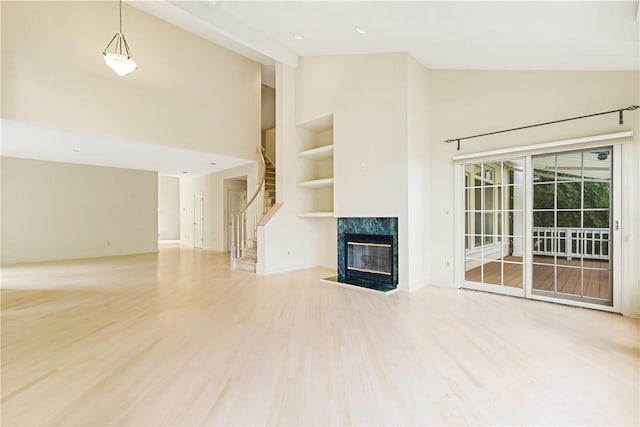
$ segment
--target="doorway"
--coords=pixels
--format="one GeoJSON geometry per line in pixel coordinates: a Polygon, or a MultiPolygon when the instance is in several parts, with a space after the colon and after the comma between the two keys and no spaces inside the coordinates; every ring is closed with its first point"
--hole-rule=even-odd
{"type": "Polygon", "coordinates": [[[528,298],[610,310],[619,305],[616,281],[620,263],[616,256],[618,223],[619,199],[617,182],[619,175],[619,146],[604,146],[468,163],[463,165],[464,230],[462,287],[528,298]]]}
{"type": "MultiPolygon", "coordinates": [[[[247,184],[246,177],[239,177],[233,179],[225,180],[224,184],[225,194],[225,243],[224,250],[229,252],[231,243],[232,221],[232,217],[238,213],[245,205],[247,200],[247,184]]],[[[246,227],[246,224],[242,224],[241,227],[246,227]]]]}
{"type": "Polygon", "coordinates": [[[194,248],[198,248],[203,249],[204,247],[204,196],[203,192],[199,192],[194,195],[194,248]]]}

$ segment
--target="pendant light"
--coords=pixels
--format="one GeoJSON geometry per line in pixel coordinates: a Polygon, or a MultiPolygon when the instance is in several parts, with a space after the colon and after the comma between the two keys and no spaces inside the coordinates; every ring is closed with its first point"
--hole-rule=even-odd
{"type": "Polygon", "coordinates": [[[122,0],[119,1],[120,23],[119,32],[115,34],[107,46],[102,53],[106,64],[115,72],[120,76],[128,74],[137,69],[137,65],[132,57],[131,52],[125,37],[122,31],[122,0]],[[112,48],[111,52],[107,51],[112,48]]]}

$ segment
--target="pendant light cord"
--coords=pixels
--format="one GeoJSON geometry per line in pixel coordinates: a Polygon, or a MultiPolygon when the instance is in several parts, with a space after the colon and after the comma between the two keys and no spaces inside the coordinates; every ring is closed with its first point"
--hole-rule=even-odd
{"type": "Polygon", "coordinates": [[[119,14],[120,22],[119,20],[120,26],[120,32],[122,35],[122,0],[120,0],[119,5],[119,14]]]}

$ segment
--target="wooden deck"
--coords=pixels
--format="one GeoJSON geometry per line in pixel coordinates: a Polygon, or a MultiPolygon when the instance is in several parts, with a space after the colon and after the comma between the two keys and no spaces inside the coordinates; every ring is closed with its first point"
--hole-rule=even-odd
{"type": "MultiPolygon", "coordinates": [[[[521,288],[523,284],[523,278],[522,257],[509,256],[504,258],[502,263],[498,260],[484,264],[484,281],[480,266],[465,272],[465,280],[500,285],[504,273],[503,285],[521,288]],[[500,271],[504,265],[504,272],[500,271]]],[[[590,297],[608,299],[610,293],[609,274],[609,261],[603,260],[585,260],[583,273],[585,289],[584,295],[590,297]]],[[[566,258],[558,258],[557,281],[557,292],[575,295],[581,295],[580,273],[580,259],[567,260],[566,258]]],[[[535,256],[533,270],[533,289],[554,291],[554,276],[553,257],[535,256]]]]}

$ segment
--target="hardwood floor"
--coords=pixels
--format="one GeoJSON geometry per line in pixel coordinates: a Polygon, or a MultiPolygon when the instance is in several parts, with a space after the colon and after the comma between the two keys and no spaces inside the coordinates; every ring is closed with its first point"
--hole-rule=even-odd
{"type": "Polygon", "coordinates": [[[224,255],[173,247],[156,254],[77,261],[8,266],[2,269],[2,425],[315,425],[339,424],[358,425],[639,425],[639,393],[640,321],[613,314],[471,291],[429,287],[416,292],[381,295],[319,282],[332,271],[315,269],[270,276],[230,270],[224,255]]]}

